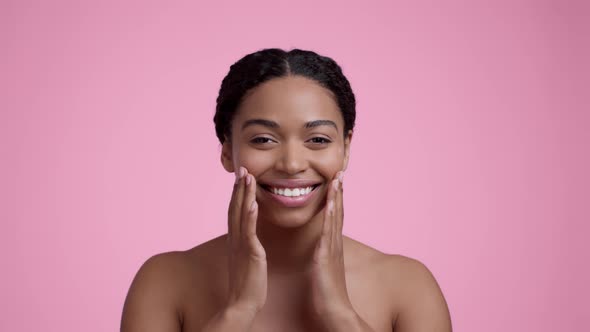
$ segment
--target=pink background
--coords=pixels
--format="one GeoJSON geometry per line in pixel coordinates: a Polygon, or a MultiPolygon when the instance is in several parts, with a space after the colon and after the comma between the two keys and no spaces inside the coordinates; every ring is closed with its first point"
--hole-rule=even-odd
{"type": "Polygon", "coordinates": [[[345,234],[385,252],[402,254],[422,260],[436,276],[448,301],[455,331],[589,331],[590,278],[588,236],[590,183],[588,69],[588,6],[582,1],[439,2],[427,3],[386,1],[344,4],[340,1],[152,2],[1,1],[0,122],[0,203],[0,331],[118,331],[124,298],[136,270],[150,256],[163,251],[185,250],[226,232],[226,213],[233,177],[222,169],[212,120],[218,88],[230,65],[245,54],[267,47],[313,49],[340,62],[358,98],[358,119],[347,176],[345,234]]]}

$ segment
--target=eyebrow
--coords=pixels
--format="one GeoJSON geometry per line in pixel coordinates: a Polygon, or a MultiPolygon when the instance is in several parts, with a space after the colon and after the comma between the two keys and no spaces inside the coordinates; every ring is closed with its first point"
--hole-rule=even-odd
{"type": "MultiPolygon", "coordinates": [[[[244,122],[242,126],[242,130],[249,126],[256,125],[261,125],[270,128],[280,128],[280,125],[276,122],[271,120],[261,119],[251,119],[244,122]]],[[[325,125],[334,127],[338,132],[338,128],[336,123],[330,120],[315,120],[311,121],[305,123],[303,127],[306,128],[312,128],[325,125]]]]}

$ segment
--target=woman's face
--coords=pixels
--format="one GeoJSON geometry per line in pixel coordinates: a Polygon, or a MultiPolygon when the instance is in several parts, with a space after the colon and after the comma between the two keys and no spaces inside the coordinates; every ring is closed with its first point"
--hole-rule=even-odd
{"type": "Polygon", "coordinates": [[[256,87],[245,96],[233,120],[231,142],[223,143],[222,162],[226,170],[233,173],[243,165],[257,180],[256,199],[259,206],[259,219],[285,227],[298,227],[305,223],[322,210],[325,204],[326,194],[330,183],[338,171],[347,169],[348,159],[352,131],[344,138],[343,132],[344,124],[340,110],[330,90],[324,88],[314,81],[300,76],[288,76],[270,80],[256,87]],[[312,192],[304,195],[298,190],[289,190],[293,193],[300,193],[300,197],[287,197],[284,188],[294,186],[298,188],[314,188],[312,192]],[[291,180],[303,180],[308,182],[294,184],[291,180]],[[275,193],[274,189],[281,188],[282,192],[275,193]]]}

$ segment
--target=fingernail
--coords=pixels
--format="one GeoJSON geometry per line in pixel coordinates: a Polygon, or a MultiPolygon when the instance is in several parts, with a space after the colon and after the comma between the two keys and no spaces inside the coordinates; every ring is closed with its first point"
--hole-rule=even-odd
{"type": "Polygon", "coordinates": [[[252,212],[254,211],[257,205],[256,201],[253,201],[250,207],[249,211],[252,212]]]}
{"type": "Polygon", "coordinates": [[[338,177],[339,180],[342,184],[343,182],[344,172],[342,171],[340,171],[338,177]]]}
{"type": "Polygon", "coordinates": [[[252,180],[252,175],[249,174],[246,178],[246,184],[249,185],[250,185],[250,184],[252,180]]]}
{"type": "Polygon", "coordinates": [[[244,167],[240,166],[238,170],[235,172],[236,178],[236,183],[238,183],[241,178],[245,175],[246,171],[244,167]]]}
{"type": "Polygon", "coordinates": [[[339,180],[337,179],[333,181],[333,189],[337,191],[338,189],[339,180]]]}
{"type": "Polygon", "coordinates": [[[330,200],[328,203],[328,211],[330,215],[333,214],[333,210],[334,204],[333,200],[330,200]]]}
{"type": "Polygon", "coordinates": [[[239,169],[235,171],[235,183],[238,183],[240,178],[241,171],[241,167],[239,168],[237,168],[239,169]]]}

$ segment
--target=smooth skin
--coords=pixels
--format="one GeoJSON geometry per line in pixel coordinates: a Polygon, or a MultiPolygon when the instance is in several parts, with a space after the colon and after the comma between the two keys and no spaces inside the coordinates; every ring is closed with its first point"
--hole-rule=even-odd
{"type": "Polygon", "coordinates": [[[288,76],[263,83],[245,96],[232,123],[232,137],[223,144],[221,159],[224,169],[237,174],[228,211],[228,233],[185,251],[163,253],[153,256],[143,264],[132,283],[124,305],[120,331],[353,331],[450,332],[451,328],[449,310],[439,286],[430,271],[419,261],[405,256],[384,254],[342,234],[344,217],[343,196],[343,174],[348,164],[352,131],[343,135],[344,122],[331,92],[309,79],[298,76],[288,76]],[[304,207],[290,208],[276,203],[259,184],[277,179],[307,179],[321,182],[314,197],[304,207]],[[324,123],[316,126],[305,126],[315,120],[331,120],[335,126],[324,123]],[[255,119],[267,120],[249,125],[255,119]]]}

